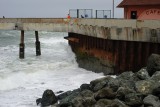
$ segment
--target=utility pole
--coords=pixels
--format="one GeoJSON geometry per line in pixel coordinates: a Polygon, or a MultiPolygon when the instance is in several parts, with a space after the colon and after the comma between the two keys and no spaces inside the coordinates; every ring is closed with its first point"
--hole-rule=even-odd
{"type": "Polygon", "coordinates": [[[114,0],[113,1],[113,5],[112,14],[113,19],[114,17],[114,0]]]}

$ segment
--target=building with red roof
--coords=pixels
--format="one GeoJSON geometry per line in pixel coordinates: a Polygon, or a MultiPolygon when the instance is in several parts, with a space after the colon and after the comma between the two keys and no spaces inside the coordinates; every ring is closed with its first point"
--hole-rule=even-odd
{"type": "Polygon", "coordinates": [[[116,7],[124,8],[124,18],[129,19],[153,19],[160,20],[160,0],[124,0],[116,7]]]}

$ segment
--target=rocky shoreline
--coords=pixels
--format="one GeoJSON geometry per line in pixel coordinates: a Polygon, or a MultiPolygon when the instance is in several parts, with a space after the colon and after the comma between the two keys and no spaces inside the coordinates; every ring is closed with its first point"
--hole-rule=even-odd
{"type": "Polygon", "coordinates": [[[46,93],[49,95],[45,95],[44,96],[45,92],[39,102],[40,103],[44,106],[52,105],[52,107],[160,107],[160,55],[154,54],[152,54],[149,58],[147,63],[147,67],[145,67],[138,71],[134,73],[131,71],[125,72],[119,75],[115,78],[114,78],[110,76],[106,76],[102,78],[91,81],[90,84],[82,84],[79,88],[72,91],[70,91],[64,92],[58,95],[56,97],[54,93],[52,93],[52,92],[46,93]],[[42,99],[45,102],[43,104],[42,99]],[[51,93],[54,95],[49,94],[51,93]]]}

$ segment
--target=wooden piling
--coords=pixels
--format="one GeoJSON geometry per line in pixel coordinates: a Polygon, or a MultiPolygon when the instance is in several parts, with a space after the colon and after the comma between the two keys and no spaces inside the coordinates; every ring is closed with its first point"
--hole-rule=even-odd
{"type": "Polygon", "coordinates": [[[36,40],[35,44],[36,50],[36,56],[40,56],[41,54],[40,43],[38,33],[38,31],[35,31],[35,36],[36,40]]]}
{"type": "Polygon", "coordinates": [[[19,57],[20,59],[24,59],[24,50],[25,46],[24,41],[24,30],[21,30],[21,35],[19,47],[19,57]]]}

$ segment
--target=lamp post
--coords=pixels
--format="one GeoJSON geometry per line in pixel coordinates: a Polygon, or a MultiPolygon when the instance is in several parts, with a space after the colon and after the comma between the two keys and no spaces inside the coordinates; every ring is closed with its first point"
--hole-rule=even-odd
{"type": "Polygon", "coordinates": [[[113,19],[114,17],[114,0],[113,1],[113,5],[112,14],[113,19]]]}

